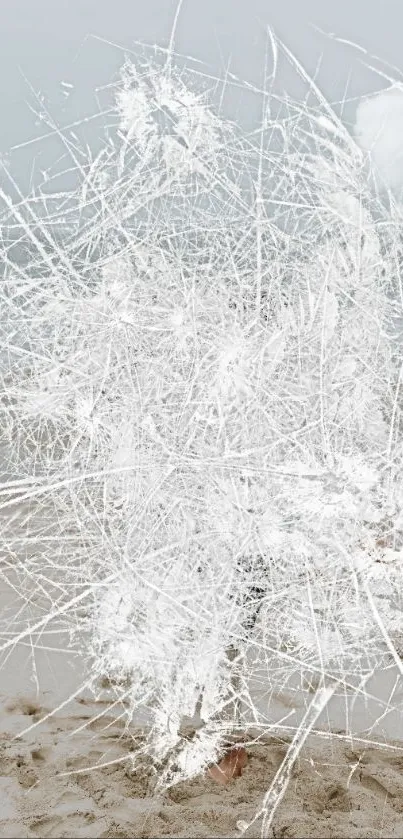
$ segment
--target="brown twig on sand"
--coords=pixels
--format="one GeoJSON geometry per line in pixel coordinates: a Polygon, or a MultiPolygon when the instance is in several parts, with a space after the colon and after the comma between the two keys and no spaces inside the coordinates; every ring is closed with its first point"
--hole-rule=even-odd
{"type": "Polygon", "coordinates": [[[248,756],[245,747],[239,746],[230,749],[224,756],[219,763],[208,768],[207,773],[213,780],[222,785],[226,785],[229,781],[242,775],[242,771],[248,763],[248,756]]]}

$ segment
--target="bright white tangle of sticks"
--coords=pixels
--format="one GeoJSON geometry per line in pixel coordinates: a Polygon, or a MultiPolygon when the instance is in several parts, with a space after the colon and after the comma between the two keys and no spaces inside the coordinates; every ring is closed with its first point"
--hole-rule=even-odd
{"type": "MultiPolygon", "coordinates": [[[[390,324],[400,308],[400,220],[396,207],[383,205],[369,192],[364,155],[324,103],[312,108],[265,97],[265,125],[252,139],[221,117],[194,78],[156,63],[147,65],[125,63],[116,93],[117,130],[98,156],[80,169],[81,186],[73,196],[59,197],[59,210],[34,197],[14,203],[3,193],[3,224],[16,228],[30,255],[22,268],[4,244],[5,277],[1,285],[2,359],[2,431],[10,475],[18,478],[28,512],[24,524],[27,558],[17,561],[16,524],[5,525],[4,542],[17,564],[19,585],[33,584],[51,619],[69,627],[71,644],[85,647],[94,686],[105,676],[125,703],[129,722],[145,707],[151,716],[147,748],[154,759],[166,763],[166,784],[195,775],[216,758],[232,722],[223,723],[232,671],[225,651],[232,642],[245,655],[255,636],[244,625],[253,612],[254,592],[259,592],[269,691],[280,688],[295,672],[349,681],[397,658],[402,629],[401,601],[403,520],[400,363],[390,324]],[[203,726],[191,741],[181,736],[181,721],[193,714],[201,692],[203,726]],[[52,231],[63,217],[81,222],[58,238],[52,231]]],[[[246,677],[239,688],[246,703],[253,706],[246,677]]],[[[16,483],[4,484],[12,496],[16,483]]]]}

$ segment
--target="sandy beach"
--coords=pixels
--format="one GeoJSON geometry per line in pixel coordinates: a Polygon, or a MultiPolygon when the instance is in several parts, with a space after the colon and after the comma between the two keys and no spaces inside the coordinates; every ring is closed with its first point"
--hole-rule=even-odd
{"type": "MultiPolygon", "coordinates": [[[[0,759],[0,839],[23,837],[95,837],[103,839],[120,839],[132,837],[237,837],[239,821],[252,819],[287,749],[287,738],[268,737],[264,743],[250,741],[246,748],[249,760],[241,776],[222,787],[206,776],[182,783],[157,796],[153,794],[153,777],[147,762],[133,770],[124,760],[130,750],[141,745],[142,729],[126,732],[124,720],[111,714],[105,704],[78,697],[52,716],[52,695],[37,697],[27,691],[25,695],[2,697],[0,721],[1,738],[0,759]]],[[[296,765],[285,797],[276,814],[272,831],[274,837],[403,837],[403,746],[374,747],[356,738],[317,736],[311,738],[296,765]]],[[[257,820],[244,836],[259,836],[261,821],[257,820]]]]}

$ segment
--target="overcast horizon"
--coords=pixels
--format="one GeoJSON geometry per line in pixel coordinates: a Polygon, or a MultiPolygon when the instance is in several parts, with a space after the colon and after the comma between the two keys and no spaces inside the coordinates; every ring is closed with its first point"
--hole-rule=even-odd
{"type": "MultiPolygon", "coordinates": [[[[0,94],[3,105],[3,118],[0,133],[0,152],[22,192],[26,194],[30,185],[42,180],[42,173],[64,153],[60,138],[38,139],[49,133],[48,119],[61,127],[90,118],[102,109],[106,97],[102,88],[116,82],[126,51],[139,52],[138,42],[167,47],[178,7],[177,0],[150,0],[146,6],[138,1],[115,0],[114,4],[92,0],[4,0],[0,17],[0,94]],[[46,119],[37,119],[40,110],[46,119]]],[[[266,55],[269,73],[273,66],[266,32],[269,25],[311,76],[316,74],[317,83],[328,100],[335,103],[344,101],[343,115],[348,126],[353,121],[357,102],[362,97],[388,86],[389,82],[363,64],[372,64],[395,79],[403,69],[400,46],[400,29],[403,13],[396,2],[364,2],[325,4],[316,0],[284,0],[280,5],[259,0],[211,0],[201,3],[197,0],[185,0],[180,8],[174,42],[175,51],[205,63],[204,71],[223,78],[228,71],[257,86],[263,86],[266,55]],[[398,65],[393,74],[387,63],[398,65]],[[379,56],[380,62],[372,62],[372,54],[379,56]],[[341,41],[356,42],[358,49],[341,41]]],[[[228,115],[248,129],[259,123],[261,103],[259,98],[233,88],[226,97],[224,107],[228,115]]],[[[276,80],[277,89],[297,98],[303,96],[306,88],[283,58],[279,64],[276,80]]],[[[74,130],[80,131],[80,140],[95,148],[101,133],[99,120],[90,119],[74,130]]],[[[3,170],[0,183],[7,191],[12,191],[12,184],[3,170]]]]}

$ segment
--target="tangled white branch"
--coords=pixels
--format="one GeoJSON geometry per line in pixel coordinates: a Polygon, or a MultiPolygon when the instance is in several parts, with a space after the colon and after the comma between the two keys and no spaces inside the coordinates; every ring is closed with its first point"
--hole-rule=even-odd
{"type": "MultiPolygon", "coordinates": [[[[39,211],[35,196],[16,204],[2,193],[2,227],[12,229],[27,254],[22,267],[11,248],[3,247],[4,276],[0,288],[1,329],[1,428],[8,475],[2,486],[4,512],[2,575],[17,574],[19,591],[35,590],[44,611],[38,623],[15,627],[15,637],[2,645],[5,653],[30,633],[36,644],[51,623],[68,629],[71,644],[84,649],[95,692],[105,677],[125,706],[129,723],[145,707],[151,715],[147,746],[167,785],[197,774],[217,758],[232,721],[224,721],[234,666],[225,651],[234,643],[245,662],[256,633],[255,614],[260,607],[268,693],[279,689],[294,673],[349,683],[389,663],[391,647],[397,655],[403,627],[401,610],[403,523],[400,360],[390,326],[399,309],[394,301],[401,271],[400,215],[370,193],[363,154],[329,108],[285,103],[281,113],[273,96],[264,93],[265,119],[256,141],[222,118],[189,74],[155,64],[125,63],[116,93],[117,130],[83,172],[81,188],[72,196],[59,196],[39,211]],[[200,695],[202,726],[191,740],[182,735],[183,718],[193,716],[200,695]],[[11,514],[16,497],[26,510],[21,528],[11,514]]],[[[238,695],[251,708],[254,704],[244,672],[238,695]]],[[[255,724],[266,725],[255,708],[255,724]]]]}

